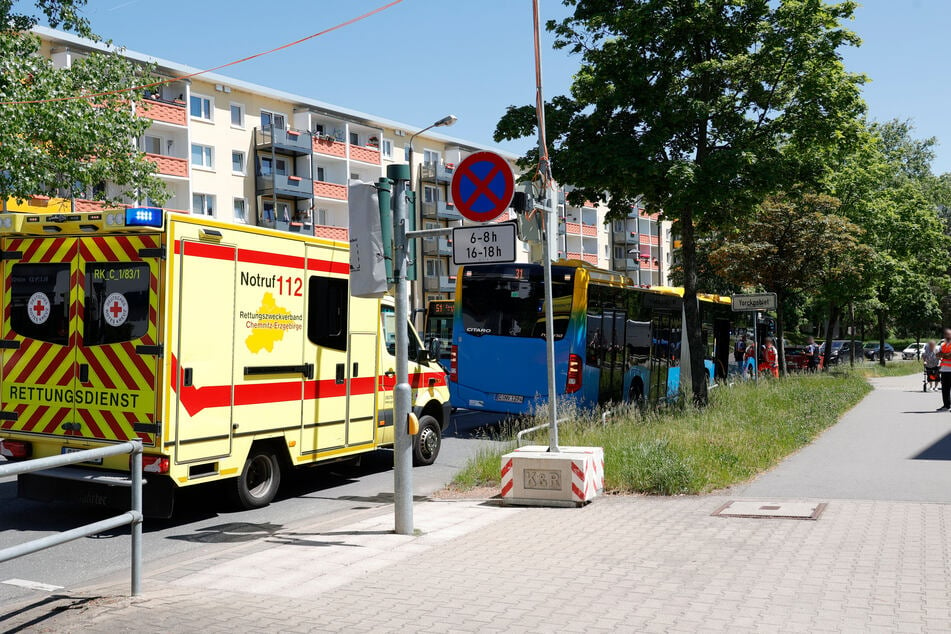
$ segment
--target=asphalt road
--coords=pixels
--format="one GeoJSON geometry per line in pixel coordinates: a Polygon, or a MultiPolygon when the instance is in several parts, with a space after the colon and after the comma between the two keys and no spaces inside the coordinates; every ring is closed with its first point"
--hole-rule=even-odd
{"type": "MultiPolygon", "coordinates": [[[[393,487],[392,454],[383,450],[365,456],[360,466],[344,463],[302,469],[284,480],[277,500],[267,507],[253,511],[232,511],[218,489],[186,489],[176,503],[176,516],[170,520],[147,519],[144,525],[143,555],[145,565],[171,565],[176,556],[195,555],[198,548],[206,555],[209,549],[226,548],[235,543],[259,538],[303,519],[331,516],[391,503],[393,487]]],[[[131,553],[127,526],[98,536],[83,539],[0,564],[0,615],[5,604],[44,597],[47,592],[10,585],[10,580],[22,580],[70,588],[86,586],[105,578],[128,573],[131,553]]],[[[114,515],[108,510],[65,504],[45,504],[17,498],[14,478],[0,479],[0,549],[114,515]]],[[[490,443],[501,416],[471,412],[457,412],[446,432],[437,464],[413,470],[414,496],[426,496],[443,487],[478,449],[490,443]]]]}
{"type": "Polygon", "coordinates": [[[813,443],[749,484],[735,487],[736,495],[755,497],[907,501],[951,504],[951,413],[934,411],[941,405],[940,393],[922,391],[922,378],[919,373],[908,376],[872,379],[874,391],[813,443]]]}

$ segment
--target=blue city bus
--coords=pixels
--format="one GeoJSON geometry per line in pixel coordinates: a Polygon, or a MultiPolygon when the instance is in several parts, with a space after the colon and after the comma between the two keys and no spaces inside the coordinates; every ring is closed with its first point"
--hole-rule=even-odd
{"type": "MultiPolygon", "coordinates": [[[[627,277],[577,261],[561,261],[552,265],[552,285],[557,389],[559,398],[568,398],[582,407],[608,402],[635,402],[652,404],[677,398],[680,392],[683,300],[676,292],[639,288],[627,277]]],[[[540,408],[547,394],[543,269],[539,264],[513,264],[469,265],[460,269],[453,325],[449,375],[451,400],[453,407],[526,415],[540,408]]],[[[711,382],[716,374],[714,346],[707,346],[712,353],[704,356],[711,382]]],[[[719,340],[716,351],[729,355],[729,326],[727,321],[725,342],[719,340]]],[[[701,304],[720,305],[724,300],[707,298],[701,304]]],[[[717,329],[712,324],[703,331],[709,339],[717,329]]],[[[703,313],[716,322],[713,311],[703,313]]],[[[716,326],[723,331],[722,319],[716,326]]]]}

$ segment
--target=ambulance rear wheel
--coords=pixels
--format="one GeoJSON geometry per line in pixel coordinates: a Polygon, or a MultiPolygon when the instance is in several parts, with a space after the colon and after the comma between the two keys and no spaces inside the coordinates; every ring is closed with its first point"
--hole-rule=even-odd
{"type": "Polygon", "coordinates": [[[419,432],[413,439],[413,462],[414,466],[427,466],[432,464],[436,461],[441,445],[441,427],[438,421],[433,417],[429,415],[425,415],[419,418],[419,432]]]}
{"type": "Polygon", "coordinates": [[[237,479],[232,490],[235,502],[244,509],[253,509],[267,506],[276,496],[280,483],[281,475],[279,462],[277,456],[268,448],[251,449],[241,474],[237,479]]]}

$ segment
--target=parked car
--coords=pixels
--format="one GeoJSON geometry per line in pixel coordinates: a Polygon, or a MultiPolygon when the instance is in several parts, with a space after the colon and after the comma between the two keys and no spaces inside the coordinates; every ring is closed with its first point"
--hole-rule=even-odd
{"type": "Polygon", "coordinates": [[[895,352],[891,344],[885,343],[884,352],[883,354],[879,343],[871,342],[864,345],[863,351],[865,358],[869,360],[875,361],[884,356],[885,361],[889,361],[893,359],[895,352]]]}
{"type": "Polygon", "coordinates": [[[920,353],[924,350],[926,344],[922,343],[913,343],[904,349],[901,354],[903,360],[911,360],[916,359],[920,357],[920,353]]]}
{"type": "MultiPolygon", "coordinates": [[[[809,368],[810,356],[806,354],[804,346],[786,346],[784,351],[786,363],[787,371],[801,371],[809,368]]],[[[819,368],[823,368],[823,358],[820,353],[819,362],[819,368]]]]}
{"type": "MultiPolygon", "coordinates": [[[[848,361],[850,354],[850,350],[852,342],[849,340],[834,340],[832,343],[833,350],[829,360],[828,365],[834,365],[840,362],[848,361]]],[[[862,342],[856,340],[856,358],[862,360],[862,352],[861,350],[862,342]]]]}

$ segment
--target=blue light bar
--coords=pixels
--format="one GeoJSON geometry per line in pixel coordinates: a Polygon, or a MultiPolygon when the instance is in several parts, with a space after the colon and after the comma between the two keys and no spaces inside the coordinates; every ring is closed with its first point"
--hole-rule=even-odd
{"type": "Polygon", "coordinates": [[[159,208],[145,207],[127,208],[125,214],[125,226],[141,226],[161,228],[163,225],[163,210],[159,208]]]}

